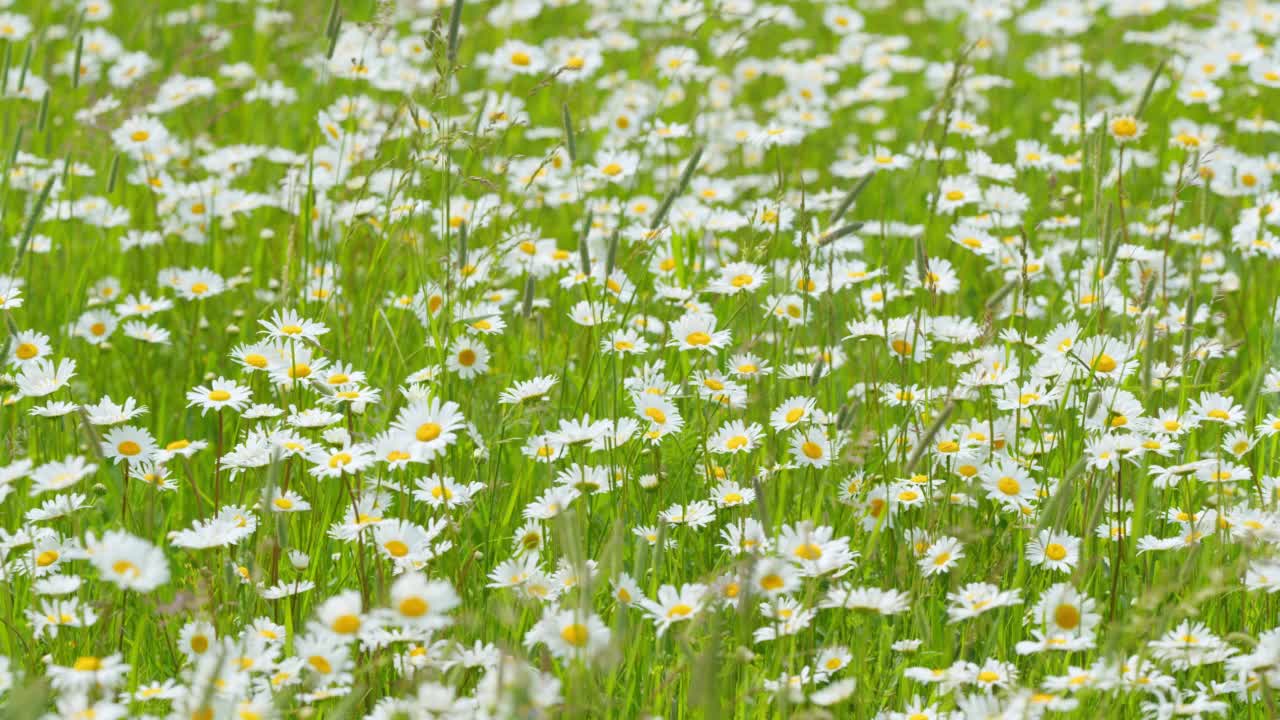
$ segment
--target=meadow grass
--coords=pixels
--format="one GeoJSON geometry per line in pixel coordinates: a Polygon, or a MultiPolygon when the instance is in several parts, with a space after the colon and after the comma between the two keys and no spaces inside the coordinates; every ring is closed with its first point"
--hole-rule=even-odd
{"type": "Polygon", "coordinates": [[[18,718],[834,717],[937,718],[1275,717],[1280,678],[1277,445],[1280,381],[1273,343],[1280,198],[1275,191],[1280,9],[1268,4],[1177,1],[642,2],[15,0],[0,11],[1,308],[5,314],[0,503],[0,716],[18,718]]]}

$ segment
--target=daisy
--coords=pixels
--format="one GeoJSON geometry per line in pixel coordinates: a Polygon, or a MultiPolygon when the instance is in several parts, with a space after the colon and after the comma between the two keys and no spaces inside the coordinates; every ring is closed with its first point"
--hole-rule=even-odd
{"type": "Polygon", "coordinates": [[[768,362],[750,353],[739,353],[730,357],[727,364],[728,372],[740,378],[753,378],[765,376],[771,373],[772,369],[768,362]]]}
{"type": "MultiPolygon", "coordinates": [[[[311,348],[304,346],[298,346],[280,350],[277,354],[263,359],[267,361],[266,368],[273,383],[290,390],[300,383],[308,384],[312,378],[324,372],[330,362],[326,358],[315,356],[311,348]]],[[[259,358],[245,358],[255,360],[259,358]]]]}
{"type": "Polygon", "coordinates": [[[240,345],[233,349],[231,357],[234,361],[248,371],[266,371],[271,366],[288,360],[289,354],[279,346],[265,343],[254,343],[256,344],[240,345]]]}
{"type": "Polygon", "coordinates": [[[89,310],[78,318],[72,330],[72,334],[81,338],[93,345],[102,345],[108,341],[118,325],[118,321],[115,315],[106,310],[89,310]]]}
{"type": "Polygon", "coordinates": [[[460,600],[452,585],[446,581],[429,579],[419,572],[405,572],[391,586],[389,611],[385,618],[390,623],[407,627],[427,629],[436,629],[449,625],[448,613],[460,604],[460,600]]]}
{"type": "Polygon", "coordinates": [[[458,483],[453,477],[433,475],[416,481],[413,496],[416,500],[422,501],[433,507],[444,507],[448,508],[470,504],[475,494],[484,489],[484,484],[480,482],[474,482],[466,484],[458,483]]]}
{"type": "Polygon", "coordinates": [[[947,177],[940,182],[936,204],[939,212],[948,213],[955,211],[968,204],[979,202],[982,196],[980,188],[970,177],[947,177]]]}
{"type": "Polygon", "coordinates": [[[544,493],[526,506],[523,513],[524,519],[549,520],[563,513],[581,494],[576,488],[568,486],[556,486],[544,492],[544,493]]]}
{"type": "Polygon", "coordinates": [[[641,598],[636,602],[651,618],[656,624],[658,635],[662,636],[671,625],[692,619],[702,608],[707,589],[705,585],[697,584],[685,584],[678,589],[674,586],[664,584],[659,588],[656,600],[641,598]]]}
{"type": "Polygon", "coordinates": [[[1129,115],[1124,115],[1110,120],[1107,127],[1108,133],[1119,143],[1124,144],[1136,141],[1145,133],[1146,124],[1129,115]]]}
{"type": "MultiPolygon", "coordinates": [[[[98,688],[115,688],[121,684],[130,671],[130,665],[124,663],[120,653],[103,657],[88,655],[82,655],[76,658],[70,666],[50,664],[46,670],[53,688],[73,692],[86,692],[98,688]]],[[[115,706],[115,711],[110,707],[106,708],[104,714],[108,717],[123,717],[124,710],[115,706]]],[[[78,714],[89,717],[97,717],[96,712],[92,710],[88,715],[78,714]]]]}
{"type": "Polygon", "coordinates": [[[769,597],[786,594],[796,588],[799,583],[799,577],[793,565],[780,559],[767,557],[756,562],[752,575],[752,583],[757,592],[769,597]]]}
{"type": "Polygon", "coordinates": [[[708,291],[720,294],[731,295],[754,290],[762,286],[768,278],[768,274],[760,266],[742,261],[728,264],[721,268],[720,276],[708,286],[708,291]]]}
{"type": "Polygon", "coordinates": [[[1049,636],[1063,635],[1073,637],[1087,636],[1092,634],[1092,629],[1100,623],[1101,617],[1095,610],[1096,602],[1091,598],[1078,592],[1074,587],[1067,583],[1058,583],[1046,590],[1028,614],[1031,621],[1037,625],[1044,627],[1049,636]]]}
{"type": "Polygon", "coordinates": [[[647,393],[635,395],[634,400],[635,411],[641,422],[647,424],[648,435],[652,440],[671,433],[678,433],[683,426],[683,420],[679,411],[675,404],[664,396],[647,393]]]}
{"type": "Polygon", "coordinates": [[[374,455],[372,446],[362,443],[344,445],[336,449],[317,448],[307,454],[307,460],[312,463],[310,474],[320,478],[335,478],[345,474],[359,473],[378,460],[374,455]]]}
{"type": "Polygon", "coordinates": [[[602,340],[600,345],[601,351],[607,354],[630,355],[640,355],[648,352],[650,348],[649,342],[637,330],[627,328],[612,331],[609,336],[602,340]]]}
{"type": "Polygon", "coordinates": [[[175,289],[182,298],[188,300],[203,300],[222,293],[227,287],[225,279],[207,267],[180,271],[175,289]]]}
{"type": "Polygon", "coordinates": [[[548,608],[539,621],[535,623],[525,635],[524,644],[530,648],[538,644],[544,644],[553,656],[559,658],[591,658],[609,646],[611,631],[598,616],[593,613],[579,610],[548,608]]]}
{"type": "Polygon", "coordinates": [[[452,342],[449,348],[449,354],[445,364],[447,368],[464,379],[470,379],[488,372],[489,351],[483,344],[472,342],[469,338],[459,337],[452,342]]]}
{"type": "Polygon", "coordinates": [[[918,563],[923,573],[926,577],[949,572],[959,559],[964,558],[963,545],[954,537],[944,536],[933,542],[918,563]]]}
{"type": "Polygon", "coordinates": [[[36,468],[31,473],[32,484],[30,490],[30,495],[35,496],[45,492],[57,492],[73,486],[94,473],[99,468],[96,464],[88,463],[81,456],[69,456],[64,460],[47,463],[36,468]]]}
{"type": "Polygon", "coordinates": [[[779,431],[790,429],[811,417],[816,407],[816,401],[810,397],[796,396],[785,401],[770,414],[770,424],[773,429],[779,431]]]}
{"type": "Polygon", "coordinates": [[[697,313],[687,313],[672,323],[670,327],[671,338],[666,345],[670,347],[676,347],[682,350],[695,350],[714,353],[718,349],[728,344],[731,336],[728,330],[716,331],[716,318],[712,315],[697,313]]]}
{"type": "Polygon", "coordinates": [[[1079,561],[1080,540],[1068,534],[1043,530],[1034,539],[1027,543],[1026,554],[1028,561],[1037,566],[1064,572],[1070,572],[1079,561]]]}
{"type": "Polygon", "coordinates": [[[103,454],[117,464],[124,462],[129,465],[136,465],[150,461],[157,449],[157,444],[153,436],[146,430],[130,426],[126,426],[113,429],[106,434],[101,444],[103,454]]]}
{"type": "Polygon", "coordinates": [[[311,509],[310,503],[294,490],[276,490],[267,505],[268,509],[274,512],[281,513],[304,512],[311,509]]]}
{"type": "Polygon", "coordinates": [[[459,411],[459,405],[453,401],[441,402],[437,397],[412,403],[400,411],[390,426],[393,430],[403,435],[412,445],[415,461],[426,462],[441,453],[456,440],[458,431],[465,426],[465,419],[459,411]]]}
{"type": "Polygon", "coordinates": [[[948,594],[947,598],[951,604],[946,611],[951,623],[975,617],[981,614],[998,608],[1022,603],[1019,590],[1003,591],[996,585],[978,582],[965,585],[957,591],[948,594]]]}
{"type": "Polygon", "coordinates": [[[817,468],[823,468],[831,465],[836,447],[820,428],[811,428],[802,432],[798,432],[791,437],[790,444],[792,457],[799,465],[817,468]]]}
{"type": "Polygon", "coordinates": [[[90,422],[95,425],[113,425],[127,422],[148,412],[148,408],[144,406],[139,406],[134,398],[128,396],[122,404],[117,404],[108,397],[105,397],[96,404],[83,406],[83,409],[90,422]]]}
{"type": "Polygon", "coordinates": [[[755,493],[754,489],[741,486],[735,483],[726,481],[719,484],[712,492],[712,501],[719,507],[730,507],[749,504],[755,500],[755,493]]]}
{"type": "Polygon", "coordinates": [[[340,638],[357,635],[367,622],[363,614],[361,598],[359,591],[343,591],[325,600],[315,611],[315,619],[310,626],[317,632],[328,632],[340,638]]]}
{"type": "Polygon", "coordinates": [[[146,158],[160,152],[169,140],[169,135],[165,127],[155,118],[147,116],[134,116],[124,121],[111,135],[113,141],[120,150],[138,158],[146,158]]]}
{"type": "Polygon", "coordinates": [[[115,307],[116,314],[121,318],[137,316],[146,317],[171,309],[173,305],[172,300],[152,298],[148,293],[143,292],[135,295],[131,294],[115,307]]]}
{"type": "Polygon", "coordinates": [[[119,587],[147,594],[169,581],[170,575],[169,564],[162,550],[142,539],[121,531],[109,531],[99,540],[91,534],[86,538],[86,551],[90,560],[102,578],[119,587]]]}
{"type": "Polygon", "coordinates": [[[622,183],[635,173],[639,162],[638,154],[628,151],[620,151],[602,150],[596,157],[591,167],[592,176],[606,183],[622,183]]]}
{"type": "Polygon", "coordinates": [[[753,451],[763,435],[763,428],[757,423],[747,424],[740,420],[734,420],[721,427],[709,440],[709,449],[715,453],[749,453],[753,451]]]}
{"type": "Polygon", "coordinates": [[[43,522],[69,516],[89,506],[88,498],[82,493],[73,493],[57,495],[42,502],[39,507],[29,509],[23,517],[30,522],[43,522]]]}
{"type": "Polygon", "coordinates": [[[187,392],[188,407],[200,406],[202,416],[210,410],[220,411],[228,407],[237,413],[251,403],[251,389],[240,385],[234,381],[220,376],[208,386],[198,386],[187,392]]]}
{"type": "Polygon", "coordinates": [[[684,504],[676,503],[659,513],[659,519],[667,524],[676,525],[686,525],[695,529],[703,527],[714,521],[715,515],[715,506],[708,502],[699,500],[684,504]]]}
{"type": "Polygon", "coordinates": [[[1235,427],[1241,424],[1245,418],[1244,408],[1229,398],[1220,394],[1208,391],[1202,391],[1198,399],[1191,401],[1190,414],[1201,421],[1220,423],[1228,427],[1235,427]]]}
{"type": "Polygon", "coordinates": [[[312,341],[317,341],[320,336],[328,333],[328,328],[323,324],[304,318],[293,310],[275,310],[270,319],[259,320],[259,324],[264,328],[263,334],[274,340],[280,341],[284,340],[293,341],[301,340],[312,341]]]}
{"type": "Polygon", "coordinates": [[[47,357],[51,352],[50,337],[40,332],[29,330],[23,330],[14,335],[10,345],[11,351],[10,362],[21,367],[39,359],[47,357]]]}
{"type": "Polygon", "coordinates": [[[158,325],[146,323],[141,321],[128,321],[123,324],[123,332],[126,337],[155,345],[169,345],[171,336],[169,331],[158,325]]]}

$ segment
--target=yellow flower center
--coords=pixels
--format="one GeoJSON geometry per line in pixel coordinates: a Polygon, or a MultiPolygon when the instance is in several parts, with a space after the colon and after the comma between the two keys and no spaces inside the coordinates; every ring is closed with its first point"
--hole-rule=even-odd
{"type": "Polygon", "coordinates": [[[776,574],[769,574],[760,579],[760,584],[763,589],[767,591],[775,591],[784,587],[785,583],[782,577],[776,574]]]}
{"type": "Polygon", "coordinates": [[[336,617],[331,626],[332,630],[339,634],[354,634],[361,628],[361,620],[358,615],[348,614],[344,614],[336,617]]]}
{"type": "Polygon", "coordinates": [[[426,422],[419,426],[415,434],[416,439],[421,442],[429,442],[438,438],[442,432],[442,428],[439,424],[432,422],[426,422]]]}
{"type": "Polygon", "coordinates": [[[823,554],[821,547],[815,543],[806,543],[797,546],[793,552],[794,555],[805,560],[816,560],[821,558],[823,554]]]}
{"type": "Polygon", "coordinates": [[[561,630],[560,635],[565,642],[572,646],[581,648],[587,645],[589,638],[589,630],[584,624],[574,623],[566,626],[561,630]]]}
{"type": "Polygon", "coordinates": [[[1138,129],[1136,121],[1131,118],[1118,118],[1111,123],[1111,130],[1114,135],[1121,138],[1131,138],[1137,135],[1138,129]]]}
{"type": "Polygon", "coordinates": [[[414,596],[406,598],[400,602],[398,607],[400,614],[409,617],[420,617],[426,614],[429,610],[429,604],[421,597],[414,596]]]}
{"type": "Polygon", "coordinates": [[[101,660],[93,656],[80,656],[74,661],[72,668],[78,671],[87,672],[98,671],[101,667],[101,660]]]}
{"type": "Polygon", "coordinates": [[[1073,629],[1079,625],[1081,618],[1080,612],[1075,606],[1068,604],[1062,604],[1057,607],[1054,612],[1054,623],[1059,627],[1068,630],[1073,629]]]}
{"type": "Polygon", "coordinates": [[[686,343],[692,346],[704,346],[710,344],[712,339],[710,335],[704,332],[696,331],[686,336],[686,343]]]}

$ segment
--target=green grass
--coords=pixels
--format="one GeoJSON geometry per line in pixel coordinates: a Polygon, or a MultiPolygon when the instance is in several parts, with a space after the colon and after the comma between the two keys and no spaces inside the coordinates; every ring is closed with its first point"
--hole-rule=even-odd
{"type": "Polygon", "coordinates": [[[1275,31],[1226,31],[1229,10],[1212,3],[1144,15],[1096,12],[1068,39],[1027,31],[1025,7],[983,33],[978,12],[944,12],[943,3],[857,3],[865,38],[841,40],[820,2],[779,3],[795,21],[708,4],[573,4],[522,17],[509,6],[471,1],[412,11],[377,2],[185,4],[120,0],[102,21],[84,6],[20,0],[7,10],[31,20],[29,35],[0,43],[8,77],[0,107],[0,268],[21,285],[21,304],[4,310],[3,498],[0,700],[5,718],[67,717],[96,701],[98,717],[413,717],[428,700],[462,715],[612,717],[981,717],[979,699],[1007,715],[1275,717],[1275,580],[1250,590],[1246,573],[1278,573],[1274,354],[1277,274],[1264,246],[1234,240],[1274,196],[1274,131],[1248,132],[1237,122],[1269,118],[1279,92],[1260,69],[1275,31]],[[414,398],[456,402],[468,425],[422,462],[317,478],[346,432],[355,443],[376,443],[414,398]],[[400,633],[396,565],[374,537],[397,519],[430,529],[441,552],[406,572],[448,584],[458,605],[400,633]],[[812,577],[797,577],[809,543],[734,555],[723,548],[722,529],[752,519],[775,544],[805,522],[827,529],[854,557],[812,577]],[[122,425],[208,447],[163,463],[175,488],[162,491],[104,455],[103,438],[122,425]],[[315,364],[310,380],[284,385],[232,358],[281,309],[326,327],[314,341],[288,340],[273,365],[315,364]],[[1047,622],[1031,610],[1063,582],[1093,602],[1096,622],[1078,649],[1018,652],[1047,622]],[[115,530],[160,548],[169,576],[147,592],[119,587],[99,561],[119,549],[93,540],[115,530]],[[576,71],[562,59],[511,77],[489,70],[493,52],[519,40],[531,66],[566,39],[634,40],[576,71]],[[537,438],[586,419],[634,420],[639,432],[615,449],[570,442],[552,463],[535,461],[537,438]],[[40,357],[75,360],[75,376],[48,396],[23,397],[18,385],[27,330],[50,337],[40,357]],[[187,392],[225,376],[285,414],[267,419],[189,407],[187,392]],[[144,320],[169,332],[168,344],[146,344],[96,315],[139,292],[174,303],[144,320]],[[173,536],[230,505],[257,525],[229,547],[185,548],[173,536]],[[615,591],[625,572],[633,601],[699,582],[708,594],[666,630],[615,591]],[[611,481],[528,526],[525,511],[580,466],[611,481]],[[973,582],[1020,593],[1012,604],[950,623],[948,595],[973,582]],[[318,461],[287,453],[234,473],[244,445],[282,431],[327,453],[318,461]],[[684,427],[652,443],[640,437],[659,419],[636,408],[659,377],[684,427]],[[671,328],[696,308],[714,315],[724,347],[681,349],[671,328]],[[98,466],[76,483],[35,495],[29,471],[73,456],[98,466]],[[1026,209],[992,219],[990,256],[957,242],[1008,190],[1022,194],[1026,209]],[[716,509],[702,528],[661,519],[666,511],[709,499],[724,479],[744,503],[716,509]],[[824,605],[840,586],[905,593],[893,613],[824,605]],[[830,116],[789,146],[754,142],[762,129],[801,110],[830,116]],[[481,486],[470,503],[445,507],[412,496],[428,475],[481,486]],[[170,269],[210,268],[229,287],[191,300],[163,282],[170,269]],[[1079,540],[1062,571],[1034,563],[1027,547],[1045,530],[1079,540]],[[149,114],[172,139],[148,156],[126,150],[125,121],[149,114]],[[148,109],[174,76],[209,78],[212,92],[170,109],[148,109]],[[1013,510],[987,496],[1018,465],[1040,489],[1013,510]],[[728,404],[718,400],[741,352],[771,366],[728,404]],[[113,86],[110,37],[152,65],[136,82],[113,86]],[[745,452],[717,453],[716,432],[737,419],[762,428],[745,452]],[[489,370],[472,379],[446,368],[466,339],[487,349],[489,370]],[[95,425],[87,408],[108,397],[148,408],[128,422],[95,425]],[[40,630],[49,603],[74,599],[95,621],[40,630]],[[529,559],[543,572],[518,588],[489,586],[502,562],[529,559]],[[1160,643],[1187,634],[1222,651],[1186,666],[1160,643]],[[762,283],[731,295],[714,292],[724,266],[739,261],[762,283]],[[798,628],[773,640],[755,634],[788,626],[759,608],[779,586],[798,628]],[[943,185],[964,176],[987,192],[987,201],[950,208],[943,185]],[[543,397],[499,403],[504,389],[542,375],[559,379],[543,397]],[[285,428],[286,414],[323,407],[339,413],[322,428],[285,428]],[[278,81],[298,96],[277,106],[244,97],[255,84],[278,81]],[[798,395],[814,403],[794,427],[774,429],[771,416],[798,395]],[[78,492],[84,506],[54,519],[30,519],[28,511],[78,492]],[[601,351],[628,326],[651,346],[635,356],[601,351]],[[945,537],[964,547],[947,573],[923,572],[945,537]],[[73,670],[124,662],[120,675],[64,687],[73,670]],[[697,51],[693,76],[669,79],[671,48],[697,51]],[[258,588],[278,581],[315,583],[306,593],[267,600],[258,588]],[[332,387],[307,353],[365,378],[332,387]],[[1212,107],[1185,93],[1206,71],[1221,96],[1212,107]],[[54,571],[81,584],[60,598],[36,590],[54,571]],[[642,137],[652,119],[689,126],[683,138],[642,137]],[[1016,147],[1037,140],[1059,166],[1036,168],[1016,147]],[[1004,180],[977,174],[977,149],[1013,172],[1004,180]],[[581,301],[612,313],[596,326],[570,319],[581,301]],[[879,146],[908,161],[867,178],[879,146]],[[287,486],[311,508],[281,513],[272,499],[287,486]],[[493,114],[502,94],[523,102],[524,122],[493,114]],[[360,388],[381,394],[359,411],[333,394],[360,388]],[[578,580],[553,599],[537,589],[558,571],[578,580]],[[390,74],[375,56],[378,45],[412,57],[390,74]],[[1070,45],[1078,59],[1046,74],[1043,58],[1070,45]],[[1089,120],[1078,138],[1055,137],[1058,118],[1089,120]],[[1225,396],[1229,423],[1201,408],[1207,392],[1225,396]],[[1190,41],[1141,41],[1178,24],[1191,28],[1190,41]],[[843,667],[814,679],[829,649],[848,651],[843,667]],[[255,646],[262,617],[283,629],[264,651],[255,646]],[[190,660],[180,645],[194,633],[211,637],[204,652],[190,660]],[[440,296],[423,317],[393,299],[440,296]],[[325,604],[352,591],[362,609],[329,613],[325,604]],[[345,613],[360,619],[361,640],[335,633],[345,613]],[[159,231],[159,244],[124,249],[123,237],[159,231]],[[368,522],[344,540],[329,531],[359,514],[368,522]],[[1221,445],[1237,429],[1252,445],[1237,457],[1221,445]],[[1114,121],[1131,115],[1144,132],[1130,143],[1114,121]],[[135,693],[169,679],[173,696],[144,699],[135,693]],[[251,161],[223,162],[232,146],[256,146],[251,161]],[[1146,542],[1195,534],[1192,542],[1150,551],[1146,542]],[[1157,468],[1198,468],[1167,487],[1157,468]],[[86,202],[115,209],[109,223],[86,216],[86,202]],[[1072,344],[1040,344],[1069,321],[1072,344]],[[31,414],[51,401],[70,404],[60,417],[31,414]],[[1090,462],[1107,441],[1124,460],[1090,462]],[[119,103],[89,119],[80,114],[109,96],[119,103]],[[868,274],[828,289],[855,262],[868,274]],[[538,272],[526,271],[523,240],[533,241],[538,272]],[[811,450],[829,461],[817,467],[795,462],[811,450]],[[477,335],[481,317],[506,327],[477,335]],[[292,17],[264,27],[268,10],[292,17]]]}

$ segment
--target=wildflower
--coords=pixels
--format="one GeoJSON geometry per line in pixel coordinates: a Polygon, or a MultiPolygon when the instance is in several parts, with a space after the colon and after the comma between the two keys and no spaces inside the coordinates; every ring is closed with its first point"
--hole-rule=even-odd
{"type": "Polygon", "coordinates": [[[104,579],[119,587],[143,593],[148,593],[167,583],[170,577],[169,565],[163,551],[146,541],[124,532],[115,531],[104,534],[100,540],[90,536],[86,541],[86,551],[91,562],[104,579]]]}
{"type": "Polygon", "coordinates": [[[229,408],[236,412],[243,410],[251,402],[251,392],[249,388],[239,385],[235,381],[220,377],[212,382],[210,386],[199,386],[187,392],[188,407],[199,406],[203,414],[210,410],[220,411],[225,408],[229,408]]]}

